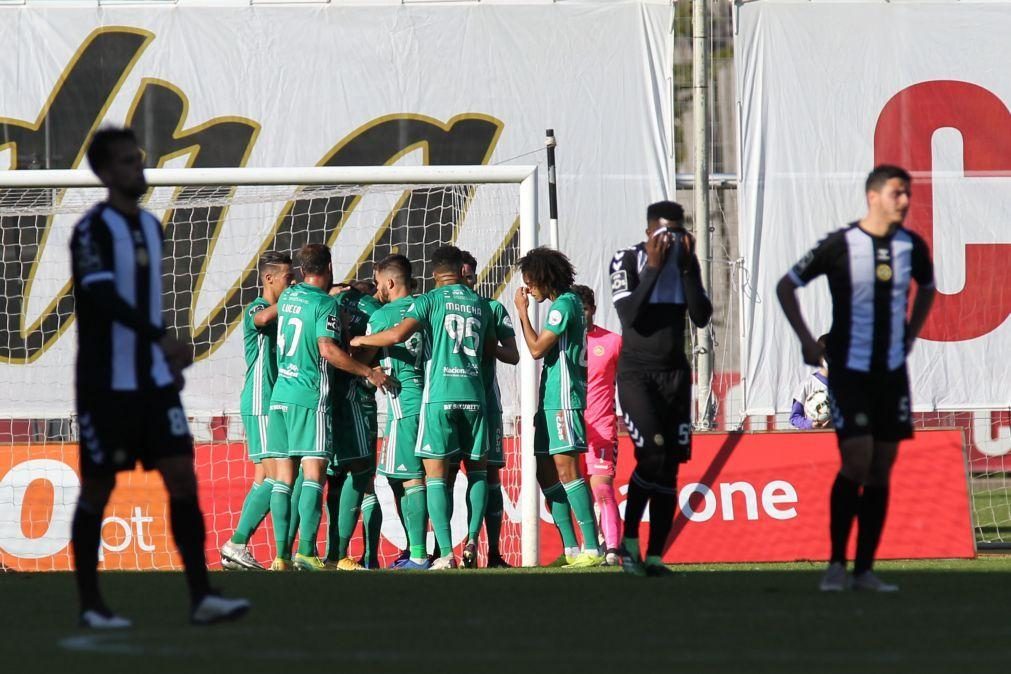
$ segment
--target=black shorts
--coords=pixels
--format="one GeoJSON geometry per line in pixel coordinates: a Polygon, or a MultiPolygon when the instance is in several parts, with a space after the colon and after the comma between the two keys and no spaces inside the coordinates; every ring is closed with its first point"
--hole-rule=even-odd
{"type": "Polygon", "coordinates": [[[688,369],[652,371],[633,369],[619,369],[617,376],[617,393],[629,434],[638,452],[642,450],[671,452],[679,463],[686,461],[691,457],[691,373],[688,369]]]}
{"type": "Polygon", "coordinates": [[[896,442],[913,436],[909,385],[906,367],[904,365],[890,372],[878,373],[861,372],[843,368],[831,368],[828,377],[828,387],[834,427],[839,441],[870,434],[874,439],[887,442],[896,442]]]}
{"type": "Polygon", "coordinates": [[[133,469],[139,460],[146,470],[152,470],[160,459],[175,456],[193,456],[193,441],[178,392],[171,387],[149,391],[127,392],[78,393],[78,416],[81,475],[86,476],[105,476],[121,471],[133,469]]]}

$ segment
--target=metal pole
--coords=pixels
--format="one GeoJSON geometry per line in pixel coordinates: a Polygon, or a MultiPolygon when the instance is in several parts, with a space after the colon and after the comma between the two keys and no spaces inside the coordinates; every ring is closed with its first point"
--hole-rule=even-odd
{"type": "MultiPolygon", "coordinates": [[[[521,527],[521,554],[523,567],[539,566],[540,492],[536,477],[537,467],[534,446],[533,421],[537,407],[538,385],[536,362],[521,338],[520,359],[520,410],[521,474],[520,497],[521,527]]],[[[520,185],[520,253],[525,254],[538,245],[537,206],[537,173],[536,169],[520,185]]],[[[535,327],[539,327],[537,304],[531,302],[532,321],[535,327]]]]}
{"type": "MultiPolygon", "coordinates": [[[[697,254],[699,259],[704,287],[712,293],[712,263],[709,191],[710,155],[710,124],[709,101],[710,64],[709,41],[710,11],[709,0],[692,0],[693,16],[692,33],[693,39],[693,108],[694,144],[694,220],[697,254]]],[[[697,373],[697,393],[696,424],[702,428],[712,428],[714,407],[712,403],[713,345],[710,329],[699,329],[697,333],[696,369],[697,373]]]]}
{"type": "Polygon", "coordinates": [[[553,129],[547,129],[545,141],[547,152],[547,172],[549,216],[549,245],[557,251],[559,247],[558,216],[557,211],[557,192],[556,169],[555,148],[557,144],[553,129]]]}

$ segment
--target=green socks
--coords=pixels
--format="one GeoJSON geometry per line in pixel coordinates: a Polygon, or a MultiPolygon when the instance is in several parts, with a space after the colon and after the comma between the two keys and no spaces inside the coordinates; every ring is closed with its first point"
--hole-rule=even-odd
{"type": "Polygon", "coordinates": [[[429,515],[441,556],[451,555],[452,547],[449,507],[449,497],[445,480],[441,478],[426,478],[427,503],[429,515]]]}
{"type": "MultiPolygon", "coordinates": [[[[455,483],[459,470],[458,465],[455,470],[450,471],[443,480],[445,484],[445,488],[447,501],[447,522],[452,522],[455,505],[455,483]]],[[[436,538],[433,551],[435,557],[441,557],[450,554],[450,551],[442,551],[436,538]]],[[[434,533],[434,523],[432,527],[434,533]]]]}
{"type": "Polygon", "coordinates": [[[639,560],[641,559],[640,553],[639,540],[630,538],[623,538],[622,543],[625,549],[634,559],[639,560]]]}
{"type": "Polygon", "coordinates": [[[325,501],[328,518],[326,557],[327,561],[339,561],[338,553],[339,545],[339,536],[338,515],[340,511],[339,505],[344,482],[345,474],[341,473],[336,475],[328,475],[327,482],[327,489],[325,501]]]}
{"type": "Polygon", "coordinates": [[[550,506],[551,515],[560,533],[564,548],[578,548],[578,542],[572,522],[568,499],[565,488],[559,482],[543,490],[544,495],[550,506]]]}
{"type": "Polygon", "coordinates": [[[292,486],[290,511],[291,513],[287,535],[287,545],[286,550],[290,552],[293,547],[296,534],[299,530],[300,518],[300,508],[301,494],[304,481],[304,476],[301,467],[292,486]]]}
{"type": "Polygon", "coordinates": [[[380,538],[383,520],[382,510],[375,494],[368,494],[362,501],[362,518],[365,535],[365,556],[368,561],[368,568],[374,569],[379,567],[379,554],[380,538]]]}
{"type": "Polygon", "coordinates": [[[322,514],[323,486],[315,481],[303,481],[299,502],[299,510],[300,520],[298,554],[308,556],[316,556],[316,539],[322,514]]]}
{"type": "Polygon", "coordinates": [[[260,524],[266,516],[270,509],[271,492],[275,481],[268,478],[259,483],[254,482],[244,501],[240,515],[238,525],[230,541],[239,545],[246,545],[260,524]]]}
{"type": "Polygon", "coordinates": [[[349,545],[357,523],[365,492],[368,488],[372,475],[372,469],[368,469],[351,475],[350,479],[346,479],[341,492],[338,517],[338,560],[347,557],[349,545]]]}
{"type": "Polygon", "coordinates": [[[290,486],[281,482],[275,482],[271,490],[270,505],[270,511],[273,523],[276,548],[276,556],[282,559],[290,559],[290,547],[286,547],[288,542],[287,536],[291,510],[291,502],[290,498],[291,490],[290,486]]]}
{"type": "Polygon", "coordinates": [[[419,562],[426,558],[426,539],[427,519],[426,488],[421,485],[415,485],[405,490],[401,502],[401,509],[403,513],[411,559],[419,562]]]}
{"type": "Polygon", "coordinates": [[[487,506],[488,494],[487,471],[467,471],[468,488],[467,492],[468,526],[468,542],[477,543],[487,506]]]}
{"type": "Polygon", "coordinates": [[[488,496],[485,514],[485,523],[489,555],[499,554],[499,544],[503,513],[503,496],[500,482],[488,482],[488,496]]]}
{"type": "Polygon", "coordinates": [[[597,553],[599,548],[596,519],[589,490],[586,485],[584,479],[579,478],[563,485],[565,492],[572,510],[580,527],[583,539],[583,551],[597,553]]]}
{"type": "Polygon", "coordinates": [[[656,555],[647,555],[645,562],[645,566],[663,566],[662,556],[656,555]]]}

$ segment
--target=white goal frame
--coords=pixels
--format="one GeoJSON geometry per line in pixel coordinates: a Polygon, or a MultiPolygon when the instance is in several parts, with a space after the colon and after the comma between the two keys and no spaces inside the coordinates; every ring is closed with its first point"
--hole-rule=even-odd
{"type": "MultiPolygon", "coordinates": [[[[504,166],[380,166],[358,167],[147,169],[144,174],[150,187],[226,186],[408,184],[412,185],[512,183],[519,185],[519,243],[521,255],[538,246],[538,170],[536,165],[504,166]]],[[[522,339],[518,339],[520,358],[520,410],[522,419],[520,480],[521,554],[523,567],[539,565],[540,493],[536,478],[533,424],[538,392],[538,374],[535,362],[522,339]]],[[[103,186],[91,170],[19,170],[0,171],[0,188],[94,188],[103,186]]],[[[537,306],[531,306],[532,321],[539,325],[537,306]]]]}

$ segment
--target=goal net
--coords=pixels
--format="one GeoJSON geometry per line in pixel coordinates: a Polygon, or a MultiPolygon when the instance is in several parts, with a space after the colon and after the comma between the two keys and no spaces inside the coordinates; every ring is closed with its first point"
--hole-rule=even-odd
{"type": "MultiPolygon", "coordinates": [[[[371,280],[373,263],[394,252],[411,259],[419,293],[432,288],[430,254],[439,246],[453,243],[478,258],[479,295],[507,300],[518,281],[512,270],[522,251],[536,245],[534,167],[381,167],[377,168],[150,170],[144,206],[162,220],[166,238],[163,270],[165,319],[169,329],[194,342],[196,363],[187,371],[183,399],[195,441],[200,497],[208,527],[207,556],[212,569],[221,564],[217,550],[233,532],[253,476],[238,407],[245,369],[240,321],[243,307],[259,295],[256,259],[265,249],[294,253],[306,243],[326,243],[332,250],[335,281],[371,280]]],[[[104,193],[89,173],[77,171],[21,171],[0,173],[0,280],[4,305],[0,322],[0,564],[18,570],[70,569],[70,525],[80,485],[72,369],[76,350],[68,242],[75,223],[104,193]]],[[[164,491],[156,474],[121,473],[102,527],[101,563],[108,569],[164,569],[180,567],[170,536],[164,491]]],[[[524,397],[536,396],[533,363],[523,349],[520,366],[497,366],[504,407],[507,465],[501,474],[504,496],[502,551],[511,564],[531,563],[536,555],[536,493],[533,481],[522,491],[519,419],[524,397]],[[535,515],[526,528],[524,555],[523,512],[535,515]]],[[[376,487],[383,513],[381,562],[385,567],[407,543],[388,484],[380,476],[376,487]]],[[[250,541],[251,551],[262,563],[272,559],[274,548],[269,516],[250,541]]],[[[466,534],[465,477],[455,483],[454,542],[460,545],[466,534]]],[[[378,396],[380,437],[386,426],[386,399],[378,396]]],[[[356,558],[363,550],[360,523],[349,553],[356,558]]],[[[318,542],[321,554],[326,544],[327,518],[325,513],[318,542]]]]}

